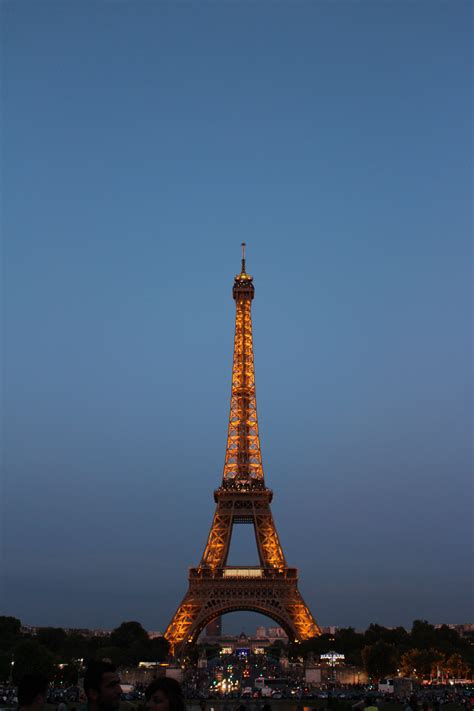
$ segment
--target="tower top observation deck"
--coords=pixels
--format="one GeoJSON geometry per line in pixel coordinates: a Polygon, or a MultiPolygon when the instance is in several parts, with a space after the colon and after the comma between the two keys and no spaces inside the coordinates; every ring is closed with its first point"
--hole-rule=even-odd
{"type": "Polygon", "coordinates": [[[233,290],[233,298],[237,301],[246,299],[251,301],[254,297],[253,277],[246,273],[246,262],[245,253],[246,243],[242,242],[242,261],[240,274],[235,276],[233,290]]]}

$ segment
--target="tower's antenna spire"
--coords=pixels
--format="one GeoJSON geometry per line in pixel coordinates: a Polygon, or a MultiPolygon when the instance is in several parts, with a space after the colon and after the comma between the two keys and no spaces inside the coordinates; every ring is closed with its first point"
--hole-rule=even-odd
{"type": "Polygon", "coordinates": [[[241,243],[242,249],[242,273],[246,273],[245,254],[246,243],[244,242],[241,243]]]}

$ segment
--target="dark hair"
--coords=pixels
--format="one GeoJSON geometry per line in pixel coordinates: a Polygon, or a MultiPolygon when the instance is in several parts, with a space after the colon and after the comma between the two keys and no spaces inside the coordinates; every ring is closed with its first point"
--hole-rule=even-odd
{"type": "Polygon", "coordinates": [[[33,703],[37,695],[40,694],[46,696],[49,684],[49,680],[45,675],[37,673],[30,673],[25,675],[19,680],[17,693],[18,697],[18,707],[27,706],[33,703]]]}
{"type": "Polygon", "coordinates": [[[367,696],[365,700],[366,706],[369,706],[367,707],[373,706],[375,702],[374,703],[374,698],[370,696],[367,696]]]}
{"type": "Polygon", "coordinates": [[[114,672],[116,671],[116,667],[109,662],[101,661],[92,661],[88,663],[83,682],[84,691],[87,697],[89,689],[93,689],[99,691],[102,681],[102,677],[105,673],[114,672]]]}
{"type": "Polygon", "coordinates": [[[160,691],[164,694],[168,701],[170,711],[185,711],[185,705],[182,687],[178,681],[170,677],[159,677],[152,682],[147,688],[145,692],[145,697],[147,702],[156,691],[160,691]]]}

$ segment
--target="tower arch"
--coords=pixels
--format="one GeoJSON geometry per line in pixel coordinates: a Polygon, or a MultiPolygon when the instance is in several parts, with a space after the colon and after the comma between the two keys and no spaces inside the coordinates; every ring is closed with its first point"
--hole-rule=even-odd
{"type": "Polygon", "coordinates": [[[222,609],[215,611],[196,626],[192,636],[192,644],[196,643],[201,633],[207,626],[213,620],[218,617],[235,612],[252,612],[263,615],[274,621],[278,626],[282,628],[290,641],[292,641],[292,631],[285,620],[277,615],[272,611],[270,612],[263,608],[258,606],[245,605],[245,606],[234,605],[232,606],[223,606],[222,609]]]}

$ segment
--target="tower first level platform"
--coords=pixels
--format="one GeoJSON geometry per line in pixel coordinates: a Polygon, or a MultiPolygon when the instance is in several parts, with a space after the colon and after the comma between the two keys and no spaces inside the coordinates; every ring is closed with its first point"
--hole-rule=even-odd
{"type": "Polygon", "coordinates": [[[285,568],[281,570],[264,569],[259,567],[226,567],[213,570],[201,568],[191,568],[189,575],[189,588],[166,633],[167,640],[175,640],[174,651],[178,654],[186,644],[195,642],[203,628],[216,617],[228,613],[238,611],[252,611],[268,616],[284,629],[290,640],[301,640],[310,638],[320,633],[316,624],[298,589],[296,568],[285,568]]]}

